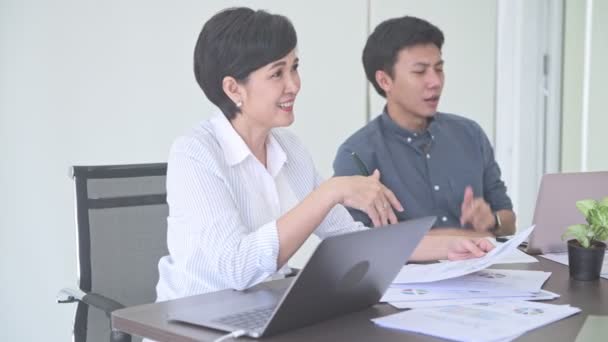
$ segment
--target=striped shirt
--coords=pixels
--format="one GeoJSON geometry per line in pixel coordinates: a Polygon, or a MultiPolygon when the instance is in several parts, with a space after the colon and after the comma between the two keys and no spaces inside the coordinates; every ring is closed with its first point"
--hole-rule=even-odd
{"type": "MultiPolygon", "coordinates": [[[[220,113],[208,120],[203,121],[188,134],[177,139],[171,149],[168,163],[167,182],[167,198],[169,210],[167,239],[169,254],[159,260],[159,281],[157,285],[157,301],[161,301],[229,288],[244,289],[288,271],[287,266],[277,271],[279,244],[276,220],[302,200],[321,183],[322,179],[315,168],[312,159],[295,136],[285,129],[277,128],[271,131],[266,142],[267,154],[267,167],[258,161],[227,119],[220,113]]],[[[313,233],[321,238],[359,230],[366,229],[362,224],[355,222],[343,206],[337,204],[313,233]]]]}

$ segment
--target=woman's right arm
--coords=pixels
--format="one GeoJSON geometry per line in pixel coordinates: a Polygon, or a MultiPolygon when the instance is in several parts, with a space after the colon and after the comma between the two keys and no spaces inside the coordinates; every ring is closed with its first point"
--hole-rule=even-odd
{"type": "Polygon", "coordinates": [[[277,263],[279,268],[287,262],[290,258],[321,223],[335,205],[340,204],[362,209],[368,212],[378,226],[385,224],[398,222],[392,208],[403,210],[402,206],[391,191],[379,182],[380,175],[377,171],[369,177],[357,176],[335,177],[324,182],[307,196],[300,203],[277,220],[277,226],[280,248],[277,263]]]}
{"type": "Polygon", "coordinates": [[[320,224],[334,206],[339,203],[375,210],[386,202],[395,205],[396,198],[389,200],[386,196],[387,190],[379,181],[379,175],[369,176],[336,177],[324,182],[304,198],[300,203],[276,220],[268,222],[259,227],[246,227],[241,218],[245,213],[240,212],[232,196],[238,196],[227,182],[218,158],[211,149],[201,148],[199,141],[181,138],[173,147],[170,155],[167,179],[168,200],[170,211],[169,218],[168,245],[171,256],[180,274],[175,281],[175,288],[179,288],[182,296],[199,293],[208,289],[223,288],[245,289],[262,281],[282,267],[320,224]]]}

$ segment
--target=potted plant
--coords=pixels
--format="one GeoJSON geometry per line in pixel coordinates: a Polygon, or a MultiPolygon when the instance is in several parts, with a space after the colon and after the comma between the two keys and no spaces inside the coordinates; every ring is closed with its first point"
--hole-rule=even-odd
{"type": "Polygon", "coordinates": [[[569,226],[566,231],[562,236],[562,240],[571,237],[575,238],[567,241],[570,276],[574,279],[579,280],[594,280],[598,279],[601,272],[606,245],[603,241],[608,240],[608,196],[602,200],[598,201],[591,199],[577,201],[576,206],[583,214],[588,224],[577,224],[569,226]]]}

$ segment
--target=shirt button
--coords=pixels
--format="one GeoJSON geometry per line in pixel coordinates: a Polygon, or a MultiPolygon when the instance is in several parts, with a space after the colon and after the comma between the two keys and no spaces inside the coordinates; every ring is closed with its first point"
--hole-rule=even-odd
{"type": "Polygon", "coordinates": [[[439,191],[440,187],[437,185],[435,185],[434,188],[435,191],[439,191]]]}
{"type": "Polygon", "coordinates": [[[434,139],[434,135],[431,135],[431,139],[435,140],[434,139]]]}
{"type": "Polygon", "coordinates": [[[408,143],[411,143],[412,139],[411,137],[408,137],[407,140],[408,143]]]}
{"type": "Polygon", "coordinates": [[[430,159],[430,154],[426,154],[426,158],[429,159],[430,159]]]}
{"type": "Polygon", "coordinates": [[[448,221],[447,220],[447,218],[448,217],[444,216],[440,219],[444,222],[448,221]]]}

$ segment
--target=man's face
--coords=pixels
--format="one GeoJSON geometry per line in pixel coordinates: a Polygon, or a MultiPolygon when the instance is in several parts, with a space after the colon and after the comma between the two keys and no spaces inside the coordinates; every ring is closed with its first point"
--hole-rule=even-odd
{"type": "Polygon", "coordinates": [[[430,118],[436,113],[439,100],[444,83],[443,62],[440,49],[435,44],[426,44],[424,45],[417,45],[403,49],[399,52],[393,70],[393,78],[385,74],[384,84],[379,82],[386,93],[387,102],[394,104],[391,108],[397,108],[399,112],[393,114],[421,118],[430,118]]]}

